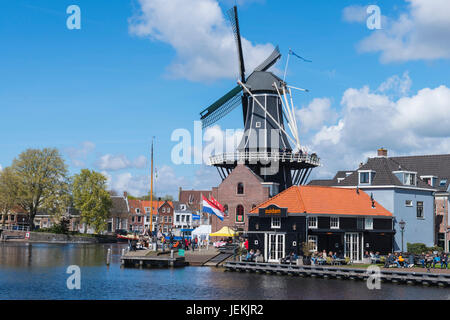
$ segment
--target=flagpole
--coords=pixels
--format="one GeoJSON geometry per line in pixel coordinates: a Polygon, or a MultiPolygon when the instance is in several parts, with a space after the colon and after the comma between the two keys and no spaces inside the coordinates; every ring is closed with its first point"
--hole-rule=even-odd
{"type": "Polygon", "coordinates": [[[153,237],[153,196],[153,141],[154,137],[152,137],[151,154],[151,180],[150,199],[150,231],[153,239],[153,237]]]}

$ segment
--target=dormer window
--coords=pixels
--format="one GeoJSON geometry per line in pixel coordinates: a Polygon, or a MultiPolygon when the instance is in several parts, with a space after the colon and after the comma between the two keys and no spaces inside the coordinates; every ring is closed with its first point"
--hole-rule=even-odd
{"type": "Polygon", "coordinates": [[[424,182],[430,186],[435,187],[437,183],[437,179],[439,179],[435,176],[420,176],[420,177],[424,182]]]}
{"type": "Polygon", "coordinates": [[[412,186],[416,186],[417,184],[417,174],[416,172],[404,171],[395,171],[392,173],[394,173],[403,185],[412,186]]]}
{"type": "Polygon", "coordinates": [[[136,208],[135,211],[137,214],[140,214],[140,209],[138,208],[136,208]]]}
{"type": "Polygon", "coordinates": [[[359,175],[359,184],[372,184],[374,176],[375,176],[375,171],[369,170],[360,170],[358,171],[359,175]]]}

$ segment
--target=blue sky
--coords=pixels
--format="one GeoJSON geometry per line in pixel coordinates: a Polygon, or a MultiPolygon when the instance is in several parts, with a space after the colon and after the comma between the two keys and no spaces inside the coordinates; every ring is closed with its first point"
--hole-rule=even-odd
{"type": "MultiPolygon", "coordinates": [[[[155,136],[155,162],[159,172],[156,193],[176,195],[178,188],[209,188],[219,182],[217,172],[203,165],[175,165],[171,159],[171,150],[178,143],[171,140],[171,134],[177,127],[193,131],[193,121],[198,120],[201,111],[235,85],[238,70],[233,46],[217,47],[215,43],[231,35],[228,25],[222,21],[225,11],[235,3],[230,0],[123,0],[119,1],[89,0],[17,0],[2,3],[0,14],[0,36],[2,43],[0,58],[0,103],[3,121],[0,126],[0,164],[4,169],[21,152],[28,148],[58,147],[66,160],[72,175],[85,166],[103,172],[109,177],[111,187],[120,191],[127,190],[136,194],[148,192],[149,186],[149,157],[151,138],[155,136]],[[73,3],[81,8],[81,30],[68,30],[66,8],[73,3]]],[[[314,62],[306,63],[294,58],[290,61],[287,80],[291,85],[309,88],[311,92],[294,96],[302,141],[322,158],[323,167],[315,171],[315,177],[326,177],[341,169],[352,169],[382,146],[388,148],[391,154],[450,153],[450,119],[445,110],[450,105],[449,94],[450,46],[447,38],[450,31],[449,3],[442,0],[378,1],[300,1],[238,0],[242,36],[249,41],[246,64],[257,65],[275,45],[279,45],[283,55],[274,72],[283,71],[289,48],[314,62]],[[382,17],[382,30],[369,30],[366,25],[365,7],[371,4],[379,5],[382,17]]],[[[222,128],[242,128],[242,117],[238,108],[217,124],[222,128]]]]}

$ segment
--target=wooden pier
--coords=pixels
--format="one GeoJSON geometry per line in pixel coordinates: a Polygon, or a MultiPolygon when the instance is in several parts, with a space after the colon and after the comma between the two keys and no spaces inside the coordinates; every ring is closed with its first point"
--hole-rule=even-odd
{"type": "Polygon", "coordinates": [[[159,252],[147,250],[140,250],[133,252],[124,252],[121,257],[121,265],[125,267],[150,268],[184,267],[186,264],[185,257],[176,255],[169,252],[159,252]]]}
{"type": "MultiPolygon", "coordinates": [[[[271,274],[287,275],[305,277],[313,277],[329,279],[366,280],[371,274],[365,269],[343,267],[323,266],[311,266],[267,263],[245,262],[236,262],[226,262],[224,265],[227,271],[251,272],[271,274]]],[[[450,285],[450,274],[443,274],[420,272],[394,271],[380,270],[380,280],[383,282],[388,282],[400,284],[409,284],[434,285],[442,287],[446,287],[450,285]]]]}

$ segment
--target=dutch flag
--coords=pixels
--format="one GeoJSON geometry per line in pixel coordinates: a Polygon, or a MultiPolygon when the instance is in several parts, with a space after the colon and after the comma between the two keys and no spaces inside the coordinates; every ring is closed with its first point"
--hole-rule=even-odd
{"type": "Polygon", "coordinates": [[[203,203],[203,207],[202,211],[207,213],[216,215],[219,219],[223,221],[224,217],[224,215],[223,211],[219,209],[219,208],[206,198],[202,195],[203,203]]]}

